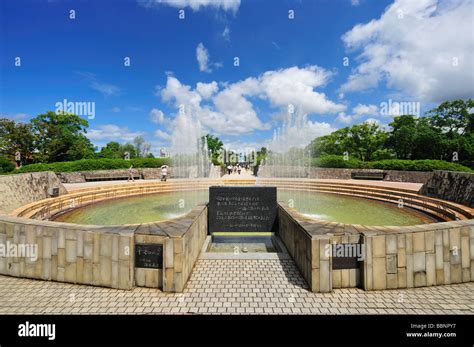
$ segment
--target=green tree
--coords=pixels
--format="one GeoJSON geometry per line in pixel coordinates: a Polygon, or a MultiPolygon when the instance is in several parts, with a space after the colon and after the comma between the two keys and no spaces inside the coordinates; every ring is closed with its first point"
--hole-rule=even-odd
{"type": "Polygon", "coordinates": [[[126,153],[129,153],[131,159],[139,157],[137,153],[136,145],[135,147],[133,144],[127,143],[125,144],[120,146],[120,158],[124,158],[126,153]]]}
{"type": "Polygon", "coordinates": [[[387,134],[375,123],[364,122],[364,123],[340,129],[328,135],[317,138],[310,144],[310,149],[312,157],[317,157],[325,155],[342,155],[347,152],[350,156],[354,156],[358,159],[365,161],[369,161],[373,159],[373,155],[384,146],[387,136],[387,134]]]}
{"type": "Polygon", "coordinates": [[[216,136],[210,135],[212,134],[207,134],[201,138],[202,143],[207,143],[207,147],[211,154],[211,159],[213,164],[215,165],[219,165],[223,164],[219,158],[222,152],[223,146],[223,142],[216,136]]]}
{"type": "Polygon", "coordinates": [[[122,151],[121,150],[121,145],[117,142],[113,141],[108,143],[103,147],[102,147],[98,155],[98,157],[102,158],[117,159],[123,159],[122,151]]]}
{"type": "Polygon", "coordinates": [[[430,124],[437,129],[443,134],[442,139],[442,144],[443,152],[439,159],[453,160],[457,159],[463,161],[474,161],[474,100],[469,99],[467,100],[461,100],[447,101],[442,103],[438,107],[427,112],[427,115],[430,116],[430,124]]]}
{"type": "Polygon", "coordinates": [[[0,119],[0,153],[11,159],[14,159],[16,151],[21,153],[21,160],[23,164],[28,164],[34,162],[33,154],[35,149],[34,136],[31,124],[27,123],[18,123],[12,120],[2,118],[4,119],[0,119]]]}
{"type": "Polygon", "coordinates": [[[35,136],[35,142],[38,153],[38,160],[45,162],[53,162],[70,161],[87,158],[93,158],[95,149],[91,142],[85,135],[88,124],[86,120],[74,114],[62,113],[57,113],[50,111],[45,114],[41,114],[31,120],[33,132],[35,136]]]}
{"type": "Polygon", "coordinates": [[[210,150],[212,154],[218,154],[219,152],[223,147],[223,143],[217,136],[213,136],[213,135],[208,134],[204,137],[206,137],[208,149],[210,150]]]}
{"type": "Polygon", "coordinates": [[[412,115],[403,115],[399,116],[396,116],[393,120],[389,125],[392,129],[388,137],[387,141],[387,145],[393,149],[396,154],[397,158],[402,159],[410,159],[412,156],[414,148],[417,138],[417,119],[412,115]]]}

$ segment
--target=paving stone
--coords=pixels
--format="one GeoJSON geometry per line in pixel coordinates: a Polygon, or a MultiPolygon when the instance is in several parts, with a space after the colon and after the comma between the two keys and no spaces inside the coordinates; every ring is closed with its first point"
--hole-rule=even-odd
{"type": "MultiPolygon", "coordinates": [[[[199,260],[183,293],[163,293],[160,289],[136,287],[131,290],[124,290],[0,276],[0,314],[89,314],[93,313],[106,314],[372,314],[474,314],[474,283],[467,283],[430,287],[377,291],[364,291],[358,288],[335,289],[332,293],[311,293],[292,260],[267,260],[199,260]],[[74,303],[69,302],[73,292],[74,303]]],[[[432,275],[419,272],[414,275],[415,285],[432,280],[432,275]]],[[[392,287],[395,282],[395,276],[405,276],[404,269],[398,268],[398,275],[390,274],[386,276],[386,287],[392,287]]],[[[92,277],[91,261],[84,261],[84,275],[92,277]]],[[[459,277],[460,263],[458,267],[454,268],[455,276],[459,277]]],[[[64,278],[64,269],[60,269],[58,276],[64,278]]],[[[426,262],[433,262],[435,258],[427,256],[426,262]]],[[[382,257],[381,266],[385,270],[385,262],[382,257]]]]}

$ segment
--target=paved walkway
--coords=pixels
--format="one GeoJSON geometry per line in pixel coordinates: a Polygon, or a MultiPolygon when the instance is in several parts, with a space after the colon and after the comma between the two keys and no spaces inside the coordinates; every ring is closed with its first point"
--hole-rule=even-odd
{"type": "Polygon", "coordinates": [[[157,289],[137,288],[127,291],[113,289],[0,276],[0,314],[95,314],[99,313],[112,314],[124,313],[130,314],[262,314],[474,314],[474,283],[401,290],[394,290],[366,292],[360,289],[338,289],[331,293],[310,293],[292,260],[202,260],[198,261],[184,293],[164,293],[157,289]]]}

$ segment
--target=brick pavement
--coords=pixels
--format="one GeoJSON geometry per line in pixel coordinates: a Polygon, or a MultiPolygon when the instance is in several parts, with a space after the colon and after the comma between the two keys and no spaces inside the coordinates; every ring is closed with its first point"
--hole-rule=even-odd
{"type": "Polygon", "coordinates": [[[367,292],[360,289],[337,289],[332,293],[310,293],[292,260],[221,260],[201,259],[197,263],[187,287],[183,293],[164,293],[157,289],[137,288],[127,291],[113,289],[0,276],[0,314],[91,314],[95,313],[114,314],[122,313],[131,314],[375,314],[474,314],[474,283],[399,290],[373,291],[367,292]]]}

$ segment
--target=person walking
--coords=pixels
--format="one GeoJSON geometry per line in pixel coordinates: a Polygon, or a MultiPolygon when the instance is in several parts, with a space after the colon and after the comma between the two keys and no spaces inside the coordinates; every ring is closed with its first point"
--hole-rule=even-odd
{"type": "Polygon", "coordinates": [[[168,167],[167,165],[163,165],[161,168],[161,181],[165,181],[166,183],[168,172],[168,167]]]}
{"type": "Polygon", "coordinates": [[[231,175],[232,171],[232,165],[229,163],[227,167],[228,175],[231,175]]]}
{"type": "Polygon", "coordinates": [[[239,176],[241,173],[241,168],[240,164],[237,164],[237,170],[239,176]]]}
{"type": "Polygon", "coordinates": [[[129,182],[131,179],[133,183],[134,181],[133,171],[133,166],[132,164],[128,170],[128,174],[129,173],[127,182],[129,182]]]}

